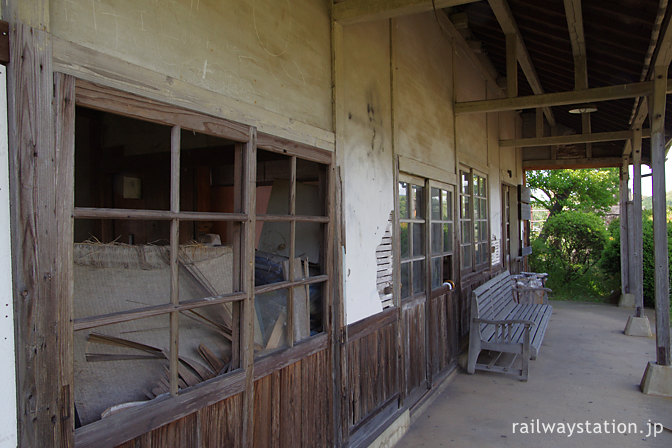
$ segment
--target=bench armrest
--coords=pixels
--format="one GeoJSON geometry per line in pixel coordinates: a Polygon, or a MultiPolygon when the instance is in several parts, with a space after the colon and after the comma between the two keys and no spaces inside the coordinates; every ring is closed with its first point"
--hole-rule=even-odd
{"type": "Polygon", "coordinates": [[[505,320],[494,320],[478,318],[473,318],[473,323],[479,323],[499,325],[519,324],[523,324],[527,327],[532,327],[536,325],[536,323],[532,321],[528,320],[511,319],[505,320]]]}

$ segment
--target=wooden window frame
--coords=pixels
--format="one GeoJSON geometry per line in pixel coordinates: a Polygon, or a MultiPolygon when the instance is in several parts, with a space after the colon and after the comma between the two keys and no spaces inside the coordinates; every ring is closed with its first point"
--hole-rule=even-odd
{"type": "Polygon", "coordinates": [[[459,196],[458,218],[459,224],[459,232],[460,259],[459,263],[461,275],[467,275],[471,273],[477,273],[489,269],[491,258],[490,247],[489,243],[490,239],[490,214],[489,207],[488,176],[481,171],[465,165],[461,165],[458,172],[459,196]],[[475,193],[474,188],[474,177],[476,176],[483,178],[485,182],[485,196],[480,196],[475,193]],[[485,244],[487,256],[486,262],[476,264],[476,247],[481,244],[485,244]],[[481,239],[477,241],[475,235],[475,227],[478,221],[486,223],[486,239],[481,239]],[[476,199],[485,201],[486,217],[476,220],[476,199]],[[467,267],[463,266],[462,251],[462,247],[470,247],[471,255],[471,265],[467,267]],[[462,201],[465,196],[469,197],[470,204],[469,217],[465,218],[462,217],[462,201]],[[469,243],[464,242],[463,237],[463,223],[469,222],[470,231],[472,237],[469,243]],[[467,174],[469,180],[468,193],[463,192],[462,177],[463,174],[467,174]]]}
{"type": "Polygon", "coordinates": [[[402,224],[409,224],[408,239],[409,237],[409,256],[404,259],[400,249],[399,264],[399,277],[401,280],[401,269],[404,264],[410,264],[410,295],[406,297],[402,296],[400,286],[399,303],[411,301],[418,296],[422,294],[429,294],[427,273],[428,271],[428,231],[427,227],[428,219],[428,198],[427,179],[420,177],[404,173],[399,173],[398,179],[395,190],[398,202],[399,194],[398,190],[401,183],[406,183],[408,187],[408,195],[409,201],[407,205],[409,213],[408,218],[401,217],[400,210],[397,212],[399,225],[398,228],[400,242],[401,240],[401,231],[400,229],[402,224]],[[423,200],[424,214],[424,218],[414,218],[410,216],[415,207],[415,201],[412,194],[412,184],[423,188],[424,194],[423,200]],[[413,274],[413,263],[419,261],[424,261],[425,265],[423,283],[424,287],[424,291],[415,293],[413,286],[414,281],[413,274]],[[413,230],[412,225],[424,225],[422,255],[417,256],[413,255],[413,230]]]}
{"type": "Polygon", "coordinates": [[[455,210],[456,202],[456,187],[450,184],[429,179],[428,186],[429,210],[427,214],[428,224],[428,236],[429,240],[428,261],[429,265],[427,270],[429,279],[429,289],[430,293],[438,288],[432,288],[432,275],[431,264],[433,259],[439,257],[443,258],[447,256],[452,256],[452,268],[451,277],[455,276],[457,259],[456,254],[456,243],[455,239],[456,231],[456,215],[455,210]],[[451,219],[442,219],[441,214],[441,209],[439,210],[440,216],[439,220],[432,219],[431,208],[431,190],[434,188],[438,189],[441,191],[448,191],[451,195],[451,202],[448,208],[451,213],[451,219]],[[452,242],[452,250],[446,251],[442,244],[443,251],[436,253],[432,252],[431,240],[432,236],[432,228],[433,224],[441,224],[442,228],[444,224],[452,224],[451,238],[452,242]]]}
{"type": "MultiPolygon", "coordinates": [[[[83,447],[119,444],[179,419],[200,409],[243,392],[242,416],[243,440],[251,440],[254,403],[250,400],[255,380],[327,348],[333,328],[330,317],[333,268],[334,202],[333,153],[328,151],[267,134],[257,132],[256,128],[171,105],[68,76],[56,74],[63,78],[73,79],[72,92],[63,98],[64,104],[57,105],[56,122],[69,121],[62,131],[65,145],[74,147],[74,109],[75,105],[160,124],[171,126],[171,210],[105,209],[73,206],[71,218],[80,219],[162,220],[171,222],[171,302],[166,304],[88,318],[70,320],[68,340],[62,346],[64,353],[58,353],[65,360],[72,360],[74,331],[135,319],[167,314],[171,316],[171,335],[178,331],[177,317],[181,311],[222,303],[232,302],[242,304],[238,312],[239,332],[239,368],[184,390],[177,389],[177,341],[171,336],[170,365],[171,394],[150,401],[145,405],[119,413],[76,429],[71,418],[75,447],[83,447]],[[234,262],[234,276],[240,284],[236,292],[215,297],[179,302],[176,263],[179,225],[179,221],[223,221],[240,223],[238,257],[234,262]],[[240,163],[239,177],[240,187],[234,196],[240,199],[235,213],[185,212],[179,209],[179,147],[179,133],[182,128],[238,142],[236,146],[236,164],[240,163]],[[316,284],[323,283],[323,332],[258,359],[254,357],[253,315],[255,295],[277,289],[316,284]],[[324,225],[322,275],[254,288],[255,227],[257,219],[261,221],[290,222],[294,242],[296,222],[312,222],[324,225]],[[292,212],[289,216],[257,215],[255,210],[257,148],[289,155],[292,161],[292,177],[295,182],[297,157],[325,165],[325,216],[299,216],[294,213],[295,195],[292,195],[292,212]]],[[[73,415],[74,402],[71,391],[61,415],[73,415]]],[[[72,367],[63,372],[69,385],[75,383],[72,367]]],[[[72,165],[64,173],[71,175],[74,170],[74,157],[66,162],[72,165]]],[[[69,295],[67,308],[72,314],[72,295],[69,295]]],[[[69,184],[74,192],[74,181],[69,184]]]]}

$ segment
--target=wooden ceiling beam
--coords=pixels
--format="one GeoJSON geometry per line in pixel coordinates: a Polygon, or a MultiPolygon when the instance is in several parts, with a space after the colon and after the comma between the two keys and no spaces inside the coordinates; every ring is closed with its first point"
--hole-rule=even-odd
{"type": "MultiPolygon", "coordinates": [[[[514,34],[517,38],[517,58],[523,72],[533,92],[537,95],[544,94],[544,90],[539,79],[524,42],[522,36],[507,2],[504,0],[488,0],[489,5],[496,17],[505,35],[509,35],[514,34]]],[[[552,127],[556,127],[556,121],[552,111],[549,107],[542,106],[547,120],[552,127]]]]}
{"type": "MultiPolygon", "coordinates": [[[[564,0],[564,5],[573,56],[574,68],[575,90],[582,90],[588,88],[588,83],[587,60],[581,0],[564,0]]],[[[581,114],[582,122],[582,134],[591,134],[591,120],[589,112],[581,114]]],[[[586,157],[590,157],[592,148],[590,143],[586,143],[586,157]]]]}
{"type": "Polygon", "coordinates": [[[435,8],[441,9],[475,2],[476,0],[368,0],[344,0],[333,5],[333,20],[344,25],[379,20],[431,11],[435,8]]]}
{"type": "Polygon", "coordinates": [[[538,170],[561,169],[572,169],[597,168],[618,167],[622,165],[622,157],[603,157],[601,158],[590,158],[568,159],[540,160],[527,160],[523,161],[523,170],[538,170]]]}
{"type": "MultiPolygon", "coordinates": [[[[513,147],[523,148],[526,147],[536,147],[558,145],[564,145],[588,143],[594,143],[627,140],[632,137],[632,130],[619,131],[596,133],[589,133],[547,137],[500,140],[499,144],[500,148],[513,147]]],[[[650,138],[650,130],[642,130],[642,138],[650,138]]]]}
{"type": "MultiPolygon", "coordinates": [[[[559,92],[509,98],[463,102],[455,103],[455,113],[462,114],[508,111],[512,110],[533,109],[539,107],[570,105],[630,98],[650,95],[653,90],[653,81],[649,81],[594,88],[576,91],[559,92]]],[[[667,93],[672,92],[672,80],[667,80],[667,93]]]]}

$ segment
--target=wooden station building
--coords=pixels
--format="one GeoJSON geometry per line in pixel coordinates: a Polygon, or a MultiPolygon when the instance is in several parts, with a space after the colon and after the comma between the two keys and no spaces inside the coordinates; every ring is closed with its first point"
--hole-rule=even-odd
{"type": "MultiPolygon", "coordinates": [[[[3,371],[9,379],[0,439],[26,447],[366,446],[385,432],[396,432],[454,371],[468,340],[470,291],[501,271],[521,272],[528,254],[529,194],[525,187],[525,169],[621,167],[622,204],[635,203],[631,220],[622,212],[624,251],[623,288],[641,298],[640,164],[653,165],[656,248],[666,238],[663,164],[671,122],[666,112],[672,37],[668,0],[571,0],[547,2],[528,0],[7,0],[2,3],[2,113],[7,113],[0,178],[0,241],[4,251],[1,305],[6,311],[2,326],[3,371]],[[633,198],[627,193],[628,166],[634,165],[633,198]]],[[[670,307],[666,251],[656,251],[657,297],[662,311],[670,307]]],[[[669,335],[657,334],[658,364],[670,365],[669,335]]],[[[669,327],[669,314],[660,311],[657,325],[669,327]]]]}

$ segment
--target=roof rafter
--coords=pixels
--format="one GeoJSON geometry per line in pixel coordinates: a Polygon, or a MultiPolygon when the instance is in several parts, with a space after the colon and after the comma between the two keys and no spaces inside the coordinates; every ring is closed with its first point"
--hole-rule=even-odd
{"type": "MultiPolygon", "coordinates": [[[[613,141],[627,140],[632,137],[632,130],[619,131],[596,133],[590,133],[555,136],[536,138],[529,138],[500,140],[499,144],[500,148],[511,147],[516,147],[520,148],[527,147],[535,147],[557,145],[565,145],[585,143],[593,143],[613,141]]],[[[650,138],[650,129],[641,131],[642,138],[650,138]]]]}
{"type": "MultiPolygon", "coordinates": [[[[510,34],[515,34],[517,38],[517,58],[523,72],[533,92],[537,95],[544,94],[544,90],[541,85],[538,75],[533,65],[519,29],[516,23],[508,4],[505,0],[488,0],[489,5],[498,21],[505,35],[510,34]]],[[[556,121],[552,111],[549,107],[544,107],[544,114],[552,127],[556,126],[556,121]]]]}

